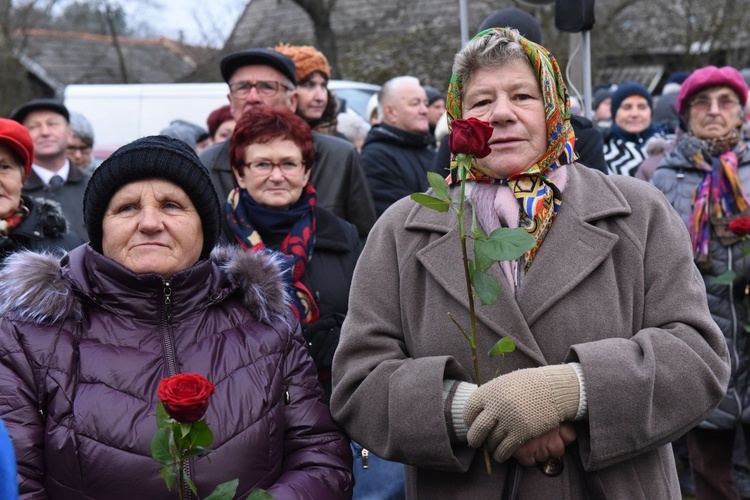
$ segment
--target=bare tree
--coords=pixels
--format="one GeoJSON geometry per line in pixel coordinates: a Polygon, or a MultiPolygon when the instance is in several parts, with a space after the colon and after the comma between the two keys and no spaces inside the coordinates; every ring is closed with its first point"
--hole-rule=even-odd
{"type": "Polygon", "coordinates": [[[690,70],[707,64],[730,65],[741,68],[750,64],[750,34],[747,28],[750,24],[750,9],[746,9],[746,0],[713,0],[709,2],[702,0],[600,0],[597,5],[597,23],[592,32],[595,66],[635,65],[656,64],[664,65],[668,72],[679,69],[690,70]]]}
{"type": "Polygon", "coordinates": [[[18,7],[10,0],[0,0],[0,63],[3,69],[0,73],[0,115],[7,116],[11,110],[34,95],[34,80],[27,77],[27,72],[20,60],[26,40],[19,29],[29,27],[34,27],[34,23],[51,16],[52,9],[56,3],[56,0],[42,0],[28,1],[18,7]]]}
{"type": "Polygon", "coordinates": [[[339,67],[337,46],[336,45],[336,36],[331,26],[331,14],[335,8],[337,0],[291,0],[306,12],[312,21],[315,35],[316,47],[327,57],[331,70],[331,77],[337,79],[341,77],[339,67]]]}
{"type": "Polygon", "coordinates": [[[120,71],[121,79],[121,83],[128,83],[129,81],[126,61],[119,40],[119,34],[116,22],[115,15],[116,9],[113,8],[107,0],[102,0],[103,8],[103,16],[109,31],[109,33],[112,38],[112,44],[118,59],[118,67],[120,71]]]}

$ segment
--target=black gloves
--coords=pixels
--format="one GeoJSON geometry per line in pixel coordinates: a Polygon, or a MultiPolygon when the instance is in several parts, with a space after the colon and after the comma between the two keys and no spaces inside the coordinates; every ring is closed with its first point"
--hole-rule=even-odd
{"type": "Polygon", "coordinates": [[[333,357],[339,341],[341,325],[344,319],[344,315],[335,313],[329,314],[321,318],[316,322],[311,324],[303,325],[303,335],[307,345],[310,354],[314,361],[315,365],[318,370],[327,370],[331,369],[333,357]]]}

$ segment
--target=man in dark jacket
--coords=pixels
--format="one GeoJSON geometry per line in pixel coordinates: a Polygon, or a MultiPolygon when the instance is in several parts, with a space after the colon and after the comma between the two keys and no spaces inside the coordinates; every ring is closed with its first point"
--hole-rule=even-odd
{"type": "MultiPolygon", "coordinates": [[[[311,171],[311,182],[316,190],[318,204],[356,226],[360,237],[365,239],[376,218],[372,198],[368,190],[356,150],[348,141],[313,131],[313,143],[315,151],[315,163],[311,171]]],[[[220,65],[222,74],[229,87],[228,97],[231,111],[236,120],[257,106],[285,106],[295,111],[299,100],[296,91],[296,72],[293,60],[277,51],[266,49],[251,49],[230,54],[223,58],[220,65]]],[[[229,160],[230,140],[210,147],[200,153],[199,158],[209,169],[220,200],[225,201],[231,190],[236,187],[229,160]]]]}
{"type": "Polygon", "coordinates": [[[426,92],[417,78],[410,76],[401,76],[392,79],[385,83],[378,94],[378,108],[380,123],[372,128],[366,137],[362,150],[362,162],[378,216],[396,201],[415,192],[425,191],[429,186],[426,173],[432,169],[435,157],[434,138],[429,132],[429,124],[426,92]]]}
{"type": "Polygon", "coordinates": [[[70,225],[70,230],[87,242],[88,237],[83,218],[83,197],[90,175],[71,165],[67,157],[67,148],[74,135],[69,124],[70,116],[68,109],[59,101],[51,99],[37,99],[25,103],[12,111],[10,118],[22,124],[29,132],[34,142],[34,157],[31,172],[24,183],[22,194],[33,197],[40,197],[58,202],[61,207],[63,214],[70,225]]]}

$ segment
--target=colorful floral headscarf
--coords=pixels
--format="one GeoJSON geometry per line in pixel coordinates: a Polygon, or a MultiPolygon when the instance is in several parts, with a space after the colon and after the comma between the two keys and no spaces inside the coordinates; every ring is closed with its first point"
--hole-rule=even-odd
{"type": "MultiPolygon", "coordinates": [[[[539,79],[544,102],[547,126],[547,151],[541,160],[523,172],[506,179],[496,179],[489,176],[474,159],[469,179],[480,182],[508,184],[522,207],[522,215],[520,223],[536,240],[536,245],[524,255],[526,271],[559,210],[561,199],[559,189],[548,179],[547,174],[562,165],[572,163],[577,157],[574,151],[575,139],[573,129],[570,123],[571,111],[568,91],[557,62],[553,55],[543,47],[516,34],[515,30],[504,28],[492,28],[478,33],[474,38],[479,38],[496,31],[518,41],[525,51],[527,56],[539,79]]],[[[458,76],[454,73],[451,78],[447,98],[447,110],[449,129],[453,121],[462,117],[462,100],[463,86],[458,76]]],[[[451,166],[455,167],[455,156],[451,161],[451,166]]]]}

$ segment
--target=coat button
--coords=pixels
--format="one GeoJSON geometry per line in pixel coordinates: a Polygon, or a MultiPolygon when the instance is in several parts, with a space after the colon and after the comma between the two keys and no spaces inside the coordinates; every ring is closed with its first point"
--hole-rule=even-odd
{"type": "Polygon", "coordinates": [[[555,477],[561,474],[564,468],[564,464],[562,458],[550,458],[543,462],[539,462],[538,466],[542,472],[544,474],[549,477],[555,477]]]}

